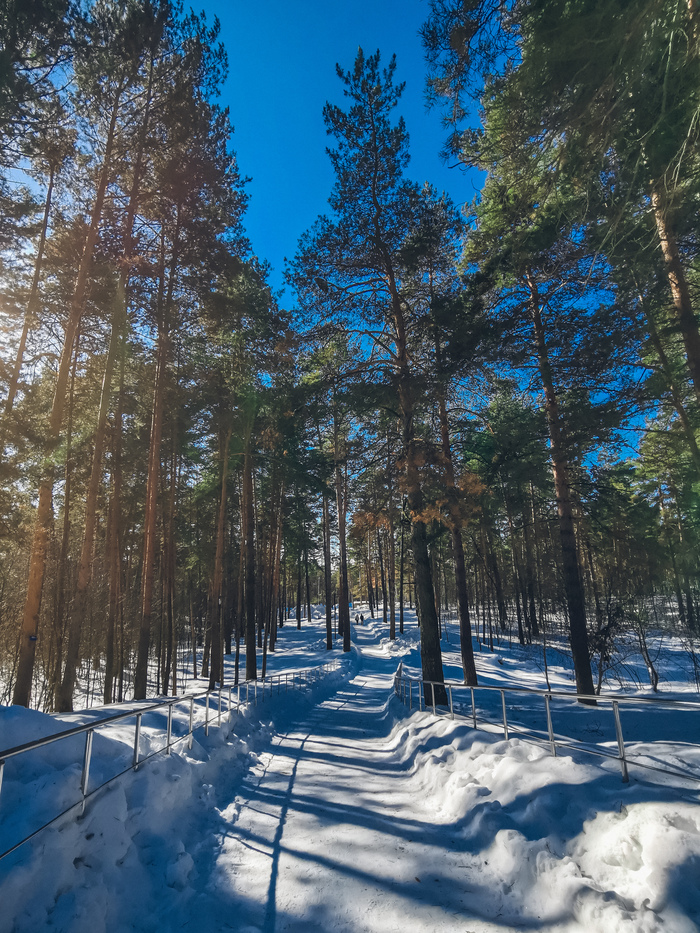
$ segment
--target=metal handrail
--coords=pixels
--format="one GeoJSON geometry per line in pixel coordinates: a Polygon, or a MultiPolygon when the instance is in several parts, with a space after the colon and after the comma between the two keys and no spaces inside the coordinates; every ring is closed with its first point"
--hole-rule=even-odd
{"type": "MultiPolygon", "coordinates": [[[[540,690],[532,688],[512,686],[502,687],[491,685],[476,685],[474,689],[499,692],[504,689],[510,693],[520,693],[541,696],[559,697],[571,700],[588,701],[608,701],[643,702],[655,704],[683,705],[687,704],[688,708],[697,708],[700,712],[700,701],[682,700],[675,698],[659,696],[632,696],[624,694],[605,694],[595,695],[581,694],[565,690],[540,690]]],[[[468,685],[456,680],[432,681],[425,680],[421,677],[401,673],[402,679],[416,683],[423,683],[456,688],[470,689],[468,685]]]]}
{"type": "Polygon", "coordinates": [[[227,690],[227,722],[230,722],[233,710],[233,691],[237,689],[236,712],[240,710],[241,702],[256,705],[265,701],[265,685],[270,684],[270,695],[276,683],[278,695],[284,689],[301,689],[309,685],[308,674],[312,675],[314,680],[320,680],[322,672],[328,673],[339,668],[339,660],[334,658],[314,668],[297,669],[267,676],[259,680],[239,682],[236,686],[222,683],[218,688],[170,698],[76,726],[30,742],[0,751],[0,791],[1,795],[5,764],[8,760],[59,741],[86,734],[80,783],[80,799],[1,853],[0,861],[63,817],[77,810],[82,816],[88,799],[130,771],[137,771],[145,762],[158,755],[170,755],[173,747],[187,738],[191,749],[195,730],[204,728],[207,736],[210,725],[222,726],[222,697],[227,690]],[[94,730],[136,717],[132,763],[94,788],[89,789],[89,780],[94,730]],[[166,708],[168,709],[167,728],[155,734],[166,736],[166,745],[141,757],[139,748],[142,718],[144,714],[166,708]],[[172,707],[186,702],[190,705],[188,731],[180,736],[172,737],[172,707]],[[194,703],[203,697],[205,701],[205,718],[199,722],[194,722],[194,703]],[[218,703],[210,719],[209,699],[212,694],[218,697],[218,703]],[[258,684],[262,684],[262,696],[258,698],[258,684]],[[253,697],[250,690],[250,683],[254,684],[253,697]],[[247,695],[241,700],[242,687],[247,695]]]}
{"type": "MultiPolygon", "coordinates": [[[[471,686],[455,681],[429,681],[422,678],[404,674],[401,664],[394,677],[394,691],[404,704],[413,707],[413,684],[418,685],[418,710],[432,706],[433,714],[437,715],[438,705],[435,699],[435,687],[445,689],[448,701],[450,718],[455,719],[453,690],[469,690],[471,700],[471,717],[474,729],[478,729],[475,690],[501,693],[502,720],[501,727],[506,740],[512,734],[538,745],[548,745],[553,756],[557,755],[557,748],[577,750],[587,754],[617,760],[620,764],[623,783],[629,782],[629,765],[700,782],[700,774],[675,768],[657,767],[643,763],[627,752],[623,734],[619,707],[620,703],[641,703],[666,706],[682,710],[700,712],[700,702],[661,697],[631,696],[617,694],[591,695],[559,690],[540,690],[523,687],[503,687],[488,685],[471,686]],[[581,710],[601,709],[598,704],[611,704],[614,720],[617,745],[617,755],[601,745],[583,743],[568,736],[556,735],[553,730],[550,703],[552,698],[582,701],[581,710]],[[537,730],[522,731],[522,727],[508,721],[505,693],[511,693],[540,697],[544,700],[547,725],[547,740],[537,737],[537,730]],[[430,687],[431,704],[425,687],[430,687]]],[[[499,725],[496,721],[481,715],[481,721],[493,725],[499,725]]],[[[687,742],[682,744],[700,748],[700,743],[687,742]]]]}

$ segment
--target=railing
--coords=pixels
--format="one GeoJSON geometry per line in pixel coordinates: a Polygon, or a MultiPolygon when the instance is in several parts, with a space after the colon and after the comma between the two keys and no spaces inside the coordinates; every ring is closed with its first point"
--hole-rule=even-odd
{"type": "Polygon", "coordinates": [[[88,800],[101,790],[132,770],[137,771],[145,762],[158,755],[169,755],[175,746],[186,740],[191,750],[195,731],[202,728],[207,736],[211,726],[221,726],[223,720],[230,723],[234,709],[239,712],[241,704],[265,702],[266,689],[269,696],[297,689],[303,689],[339,667],[339,660],[333,659],[318,667],[271,675],[257,681],[246,681],[235,686],[222,685],[217,689],[167,699],[154,703],[141,705],[136,709],[89,722],[0,752],[0,796],[6,762],[55,743],[59,743],[81,735],[85,735],[79,791],[80,798],[0,853],[0,861],[45,829],[71,813],[83,814],[88,800]],[[94,734],[99,728],[111,726],[129,719],[135,719],[133,746],[129,765],[92,788],[89,786],[94,734]],[[164,732],[156,733],[153,738],[165,737],[165,745],[147,754],[141,754],[141,733],[143,716],[160,710],[165,711],[167,718],[164,732]],[[187,731],[178,736],[173,736],[173,709],[189,705],[187,731]],[[203,709],[203,718],[197,722],[195,714],[196,709],[203,709]]]}
{"type": "MultiPolygon", "coordinates": [[[[516,735],[525,740],[549,747],[552,755],[556,757],[558,749],[574,750],[619,762],[623,782],[629,782],[629,767],[633,766],[694,781],[700,783],[700,773],[662,764],[648,764],[640,759],[650,755],[636,756],[632,754],[623,734],[620,707],[626,704],[637,706],[636,713],[651,707],[669,709],[690,714],[689,729],[684,740],[666,739],[676,744],[700,750],[700,742],[688,741],[688,735],[700,736],[700,703],[669,698],[614,695],[591,696],[556,690],[541,691],[523,687],[467,686],[458,682],[433,682],[405,675],[400,664],[394,679],[394,692],[410,710],[415,706],[420,710],[432,708],[432,713],[471,718],[474,730],[489,725],[502,730],[505,740],[516,735]],[[581,717],[611,713],[614,738],[608,745],[586,742],[556,733],[553,726],[552,704],[553,700],[568,701],[568,714],[581,717]],[[506,695],[515,695],[528,705],[515,709],[511,702],[511,712],[524,712],[538,715],[536,706],[541,702],[539,714],[546,724],[546,729],[538,729],[509,717],[506,695]],[[486,717],[477,707],[476,692],[500,695],[500,722],[486,717]]],[[[591,731],[602,731],[598,723],[591,731]]],[[[653,744],[646,740],[639,740],[642,745],[653,744]]]]}

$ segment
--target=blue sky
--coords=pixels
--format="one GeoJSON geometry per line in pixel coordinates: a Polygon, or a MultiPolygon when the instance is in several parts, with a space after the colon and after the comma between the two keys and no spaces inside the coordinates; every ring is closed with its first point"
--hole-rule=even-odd
{"type": "MultiPolygon", "coordinates": [[[[380,48],[384,62],[397,53],[397,81],[407,82],[399,112],[404,116],[410,136],[412,158],[408,176],[419,182],[427,181],[448,192],[458,205],[471,200],[475,193],[474,181],[462,169],[445,165],[438,155],[445,136],[438,112],[426,113],[424,99],[425,64],[418,31],[429,10],[424,0],[345,0],[341,3],[325,0],[267,0],[257,3],[246,0],[200,0],[193,8],[219,17],[229,60],[229,76],[220,101],[229,107],[235,131],[233,143],[242,174],[253,178],[248,188],[251,199],[245,222],[255,252],[273,265],[272,285],[282,288],[284,256],[293,257],[299,237],[326,208],[333,178],[325,148],[328,144],[321,113],[326,99],[342,105],[342,86],[335,72],[336,61],[346,70],[351,66],[360,45],[368,55],[380,48]]],[[[287,293],[284,304],[293,300],[287,293]]]]}

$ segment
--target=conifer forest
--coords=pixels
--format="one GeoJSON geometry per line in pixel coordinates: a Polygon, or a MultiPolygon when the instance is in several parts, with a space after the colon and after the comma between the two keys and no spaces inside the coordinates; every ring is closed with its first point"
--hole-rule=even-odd
{"type": "Polygon", "coordinates": [[[434,0],[424,3],[424,72],[413,76],[444,124],[433,145],[450,163],[477,171],[482,187],[460,207],[428,180],[412,177],[411,141],[401,113],[403,87],[391,49],[362,49],[328,76],[323,113],[332,179],[326,210],[287,251],[284,293],[272,285],[265,247],[246,234],[247,182],[235,158],[235,115],[218,100],[228,60],[217,20],[169,0],[0,0],[0,702],[51,711],[183,692],[185,675],[222,683],[225,655],[233,657],[236,682],[263,677],[283,626],[303,626],[315,607],[324,606],[327,651],[349,651],[356,604],[382,621],[391,640],[403,631],[404,609],[418,610],[423,678],[442,683],[441,645],[446,622],[460,631],[464,683],[477,683],[474,654],[507,644],[557,646],[571,658],[572,688],[587,696],[625,682],[624,653],[636,652],[655,691],[659,676],[647,636],[653,630],[677,639],[700,690],[700,6],[696,0],[434,0]]]}

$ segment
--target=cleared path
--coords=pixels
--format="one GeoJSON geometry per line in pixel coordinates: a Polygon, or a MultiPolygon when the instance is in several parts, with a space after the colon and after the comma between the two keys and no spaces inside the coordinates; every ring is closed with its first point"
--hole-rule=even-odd
{"type": "Polygon", "coordinates": [[[391,721],[386,709],[397,661],[378,651],[372,625],[356,629],[356,641],[362,653],[361,672],[332,698],[314,708],[308,719],[286,734],[276,736],[254,771],[236,785],[236,799],[217,801],[221,818],[216,849],[208,866],[206,886],[190,905],[190,917],[180,917],[180,929],[311,933],[315,931],[485,931],[505,928],[478,920],[469,906],[487,897],[477,878],[468,877],[473,862],[457,826],[436,825],[430,813],[425,813],[417,782],[390,739],[391,721]]]}

